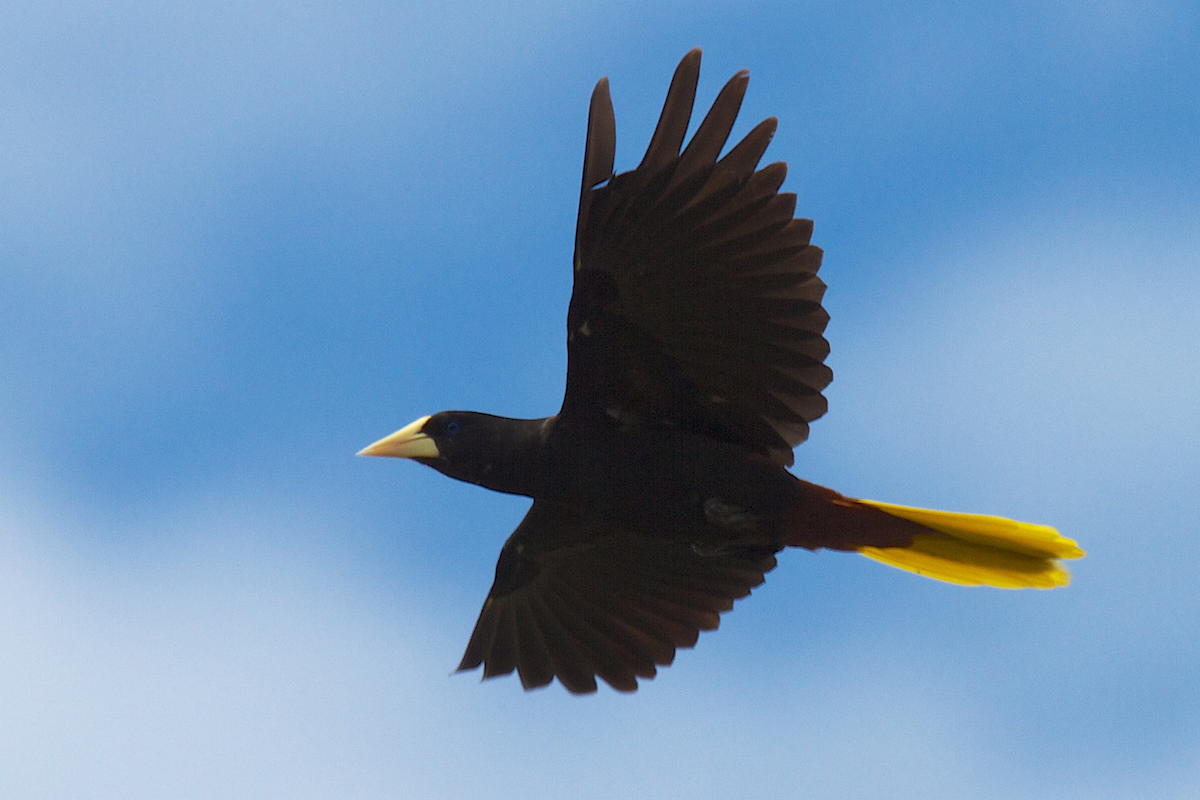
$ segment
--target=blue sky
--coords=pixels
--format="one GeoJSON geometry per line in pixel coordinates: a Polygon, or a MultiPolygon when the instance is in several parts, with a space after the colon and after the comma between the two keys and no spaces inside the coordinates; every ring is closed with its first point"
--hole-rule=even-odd
{"type": "Polygon", "coordinates": [[[1200,780],[1200,556],[1194,500],[1200,467],[1200,12],[1189,2],[889,3],[211,3],[17,2],[0,8],[0,697],[0,795],[11,798],[614,796],[877,798],[1191,798],[1200,780]],[[788,553],[764,586],[637,694],[573,698],[557,686],[525,695],[514,680],[451,676],[490,581],[496,555],[527,503],[451,481],[413,464],[353,458],[355,450],[420,415],[449,407],[535,417],[557,410],[565,367],[564,324],[588,94],[598,76],[610,76],[618,124],[617,168],[632,168],[649,138],[674,64],[693,45],[705,48],[699,105],[742,66],[752,77],[737,134],[769,114],[781,119],[769,157],[788,161],[799,212],[815,219],[832,318],[830,410],[797,452],[796,473],[855,496],[1051,523],[1089,549],[1065,591],[1009,592],[938,585],[849,555],[788,553]]]}

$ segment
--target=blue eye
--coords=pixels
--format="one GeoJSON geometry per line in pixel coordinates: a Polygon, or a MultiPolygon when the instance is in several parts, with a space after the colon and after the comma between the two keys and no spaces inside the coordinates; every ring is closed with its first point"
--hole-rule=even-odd
{"type": "Polygon", "coordinates": [[[446,432],[450,435],[454,435],[459,431],[460,427],[459,423],[455,421],[452,421],[446,424],[446,432]]]}

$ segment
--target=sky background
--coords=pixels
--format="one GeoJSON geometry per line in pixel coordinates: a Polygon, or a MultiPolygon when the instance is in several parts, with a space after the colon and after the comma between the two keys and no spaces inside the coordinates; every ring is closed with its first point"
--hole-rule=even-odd
{"type": "Polygon", "coordinates": [[[1186,2],[549,2],[100,2],[15,0],[0,5],[0,796],[7,798],[351,798],[416,797],[1191,798],[1200,782],[1200,551],[1195,504],[1200,485],[1200,6],[1186,2]],[[537,417],[558,410],[565,368],[564,325],[588,96],[599,76],[610,76],[618,127],[617,170],[633,168],[647,143],[676,61],[695,44],[704,48],[698,107],[741,67],[752,75],[736,137],[770,114],[781,123],[767,158],[790,162],[788,182],[826,255],[831,410],[797,452],[795,473],[853,496],[1051,523],[1089,550],[1067,590],[1012,592],[941,585],[846,554],[788,552],[762,587],[635,695],[570,696],[557,685],[526,695],[515,680],[451,676],[489,585],[498,549],[528,505],[403,462],[354,458],[355,451],[419,416],[449,407],[537,417]]]}

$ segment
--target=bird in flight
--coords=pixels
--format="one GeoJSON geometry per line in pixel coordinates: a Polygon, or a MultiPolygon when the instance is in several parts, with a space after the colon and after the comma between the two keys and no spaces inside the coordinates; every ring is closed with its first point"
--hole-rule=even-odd
{"type": "Polygon", "coordinates": [[[793,452],[828,406],[821,392],[831,381],[819,269],[822,251],[809,243],[812,221],[794,217],[796,195],[779,191],[787,170],[782,161],[758,167],[778,122],[768,117],[722,156],[749,79],[744,70],[731,77],[684,148],[699,74],[700,49],[686,53],[674,74],[656,130],[637,169],[614,175],[615,123],[607,79],[599,80],[591,97],[575,243],[573,289],[567,317],[568,365],[564,398],[558,415],[537,419],[512,419],[465,411],[445,411],[418,419],[359,453],[412,459],[462,481],[534,499],[531,508],[500,551],[492,584],[458,670],[482,667],[485,678],[517,672],[526,690],[559,680],[570,693],[594,693],[597,676],[619,691],[632,691],[719,622],[719,616],[763,581],[784,547],[849,551],[935,579],[966,585],[1052,588],[1070,581],[1058,559],[1079,558],[1084,552],[1053,528],[989,516],[933,511],[847,497],[792,476],[793,452]]]}

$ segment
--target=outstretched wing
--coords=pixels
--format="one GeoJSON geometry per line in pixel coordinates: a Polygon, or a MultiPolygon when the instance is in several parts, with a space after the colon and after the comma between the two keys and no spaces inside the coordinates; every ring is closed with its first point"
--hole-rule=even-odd
{"type": "Polygon", "coordinates": [[[658,124],[643,160],[635,170],[614,176],[615,125],[606,79],[597,84],[591,102],[576,239],[574,287],[568,319],[568,377],[562,419],[614,420],[627,425],[672,426],[751,447],[784,465],[792,464],[792,448],[808,436],[808,423],[822,415],[828,406],[821,392],[833,375],[823,363],[829,348],[822,334],[829,317],[820,304],[826,285],[816,276],[822,251],[809,244],[812,222],[793,218],[796,195],[778,192],[787,171],[783,162],[756,169],[777,125],[767,118],[719,160],[749,80],[741,71],[727,83],[685,149],[680,150],[690,119],[699,70],[700,50],[688,52],[677,68],[658,124]]]}
{"type": "Polygon", "coordinates": [[[464,671],[483,665],[485,679],[517,670],[525,689],[547,685],[555,676],[571,693],[594,693],[598,676],[620,691],[636,691],[638,678],[653,678],[657,667],[671,664],[677,648],[694,646],[700,630],[717,629],[720,613],[731,609],[734,601],[748,594],[776,564],[772,549],[752,548],[712,555],[700,555],[686,542],[665,540],[618,529],[545,501],[537,501],[503,547],[496,569],[496,577],[458,669],[464,671]]]}

